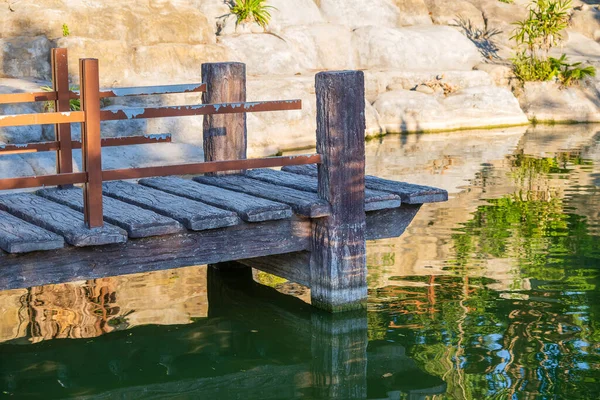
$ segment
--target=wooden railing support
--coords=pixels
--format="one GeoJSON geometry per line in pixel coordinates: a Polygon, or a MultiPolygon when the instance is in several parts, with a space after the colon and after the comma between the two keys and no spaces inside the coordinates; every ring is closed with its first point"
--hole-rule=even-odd
{"type": "MultiPolygon", "coordinates": [[[[206,162],[213,161],[239,160],[247,158],[247,126],[245,113],[237,113],[239,114],[209,115],[204,116],[203,133],[204,157],[206,162]]],[[[246,99],[246,66],[242,63],[204,63],[202,67],[202,78],[206,86],[206,90],[203,94],[203,104],[222,103],[244,103],[246,99]]],[[[237,173],[241,171],[226,171],[217,174],[231,174],[237,173]]]]}
{"type": "Polygon", "coordinates": [[[314,220],[313,225],[312,252],[310,264],[312,305],[333,312],[364,308],[366,304],[367,292],[366,244],[365,239],[366,217],[364,205],[365,189],[365,117],[364,74],[359,71],[341,71],[339,72],[320,72],[316,76],[317,114],[317,151],[322,157],[322,162],[318,167],[318,195],[331,204],[332,212],[331,216],[314,220]]]}
{"type": "MultiPolygon", "coordinates": [[[[52,75],[53,89],[57,95],[55,102],[55,112],[70,112],[70,92],[69,85],[67,49],[61,48],[54,48],[51,53],[52,65],[52,75]]],[[[58,174],[69,173],[73,172],[71,133],[71,127],[69,123],[55,124],[55,134],[56,140],[59,144],[56,160],[58,174]]],[[[61,185],[61,188],[65,188],[72,187],[72,185],[61,185]]]]}
{"type": "Polygon", "coordinates": [[[87,181],[84,185],[84,215],[86,225],[90,228],[103,226],[102,174],[100,120],[99,71],[97,59],[80,59],[81,97],[81,107],[85,116],[85,121],[82,125],[82,163],[83,169],[87,174],[87,181]]]}

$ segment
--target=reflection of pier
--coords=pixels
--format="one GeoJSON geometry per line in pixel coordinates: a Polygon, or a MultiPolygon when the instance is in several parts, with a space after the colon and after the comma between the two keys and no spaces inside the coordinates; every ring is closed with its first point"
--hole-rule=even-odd
{"type": "Polygon", "coordinates": [[[250,269],[209,268],[208,283],[209,317],[190,325],[171,327],[148,326],[113,333],[90,340],[53,340],[31,345],[8,342],[0,346],[4,362],[0,363],[1,389],[20,398],[30,396],[43,386],[47,398],[78,396],[82,398],[161,398],[165,396],[214,399],[270,399],[293,398],[378,399],[397,398],[401,392],[409,399],[422,399],[427,395],[442,393],[445,389],[444,382],[419,370],[411,359],[406,356],[402,346],[382,341],[367,342],[367,320],[364,312],[333,315],[316,311],[300,300],[281,294],[252,280],[250,269]],[[20,357],[10,357],[17,352],[20,357]]]}

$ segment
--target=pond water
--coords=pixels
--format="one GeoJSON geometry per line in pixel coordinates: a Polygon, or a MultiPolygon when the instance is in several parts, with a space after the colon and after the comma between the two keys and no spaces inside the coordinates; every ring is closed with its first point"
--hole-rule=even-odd
{"type": "Polygon", "coordinates": [[[205,399],[600,399],[600,126],[575,125],[385,137],[367,144],[369,174],[447,188],[451,201],[424,206],[403,237],[368,243],[369,303],[367,312],[332,316],[310,309],[308,289],[263,274],[246,271],[214,271],[203,266],[0,292],[0,398],[205,399]]]}

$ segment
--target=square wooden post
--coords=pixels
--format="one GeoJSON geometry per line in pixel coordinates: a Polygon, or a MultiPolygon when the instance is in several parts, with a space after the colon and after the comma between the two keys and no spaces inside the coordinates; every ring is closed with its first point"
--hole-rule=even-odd
{"type": "MultiPolygon", "coordinates": [[[[70,112],[70,95],[68,71],[68,64],[67,49],[61,48],[54,48],[51,53],[53,90],[57,93],[57,98],[55,101],[55,112],[70,112]]],[[[55,124],[55,136],[60,148],[57,152],[57,174],[73,172],[71,128],[70,123],[64,124],[55,124]]],[[[74,185],[62,185],[61,188],[66,188],[71,187],[74,185]]]]}
{"type": "MultiPolygon", "coordinates": [[[[236,113],[238,114],[208,115],[204,116],[203,135],[204,157],[206,161],[220,161],[246,159],[247,145],[247,126],[245,113],[236,113]]],[[[203,104],[224,103],[242,103],[246,101],[246,66],[242,63],[204,63],[202,67],[202,78],[207,90],[203,93],[203,104]]],[[[242,171],[228,171],[216,174],[234,174],[242,171]]]]}
{"type": "Polygon", "coordinates": [[[314,220],[313,225],[312,251],[310,264],[312,305],[333,312],[365,308],[367,296],[366,244],[365,239],[366,217],[364,205],[365,191],[365,117],[364,74],[359,71],[340,71],[338,72],[321,72],[316,75],[317,117],[317,152],[322,155],[322,162],[318,167],[318,195],[331,204],[332,212],[331,216],[314,220]]]}
{"type": "Polygon", "coordinates": [[[83,169],[87,174],[87,181],[84,185],[84,211],[85,223],[90,228],[103,227],[102,176],[101,147],[100,112],[99,68],[97,59],[80,59],[80,73],[81,107],[84,114],[84,121],[82,125],[82,161],[83,169]]]}

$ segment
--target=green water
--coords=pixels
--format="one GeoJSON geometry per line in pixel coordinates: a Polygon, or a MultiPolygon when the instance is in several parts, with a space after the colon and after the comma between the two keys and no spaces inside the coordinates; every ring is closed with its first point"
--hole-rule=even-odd
{"type": "Polygon", "coordinates": [[[367,312],[332,316],[315,311],[305,301],[310,297],[305,288],[262,274],[251,275],[251,271],[216,271],[198,267],[0,292],[0,398],[207,399],[600,399],[600,126],[569,126],[421,135],[391,136],[367,144],[369,174],[443,187],[450,192],[450,202],[424,206],[403,237],[369,243],[369,304],[367,312]]]}

